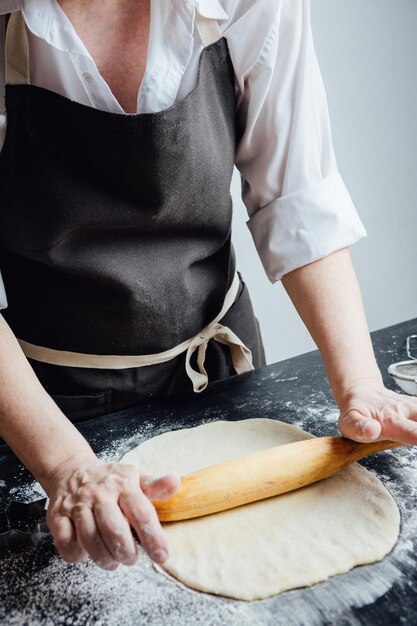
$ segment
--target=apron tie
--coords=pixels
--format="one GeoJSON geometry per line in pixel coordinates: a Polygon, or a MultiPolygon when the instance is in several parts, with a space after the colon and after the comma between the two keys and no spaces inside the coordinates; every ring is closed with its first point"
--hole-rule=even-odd
{"type": "Polygon", "coordinates": [[[217,322],[208,325],[193,339],[187,350],[186,357],[186,371],[193,385],[194,392],[198,393],[204,390],[208,384],[208,378],[206,370],[204,366],[206,351],[209,340],[212,339],[229,347],[233,366],[237,374],[240,374],[254,369],[251,350],[247,348],[235,333],[231,329],[217,322]],[[196,371],[191,365],[191,358],[197,350],[197,363],[199,371],[196,371]]]}
{"type": "Polygon", "coordinates": [[[20,346],[27,358],[46,363],[69,367],[100,369],[123,369],[153,365],[168,362],[182,353],[186,353],[185,365],[187,374],[191,380],[195,392],[201,392],[207,387],[208,379],[204,364],[208,341],[212,339],[229,347],[233,366],[238,374],[246,372],[254,369],[251,352],[231,329],[219,323],[235,301],[238,294],[240,282],[237,272],[227,293],[221,310],[214,320],[195,336],[170,349],[160,353],[144,355],[104,355],[88,354],[59,350],[32,344],[21,339],[18,339],[20,346]],[[191,358],[197,350],[198,372],[191,365],[191,358]]]}

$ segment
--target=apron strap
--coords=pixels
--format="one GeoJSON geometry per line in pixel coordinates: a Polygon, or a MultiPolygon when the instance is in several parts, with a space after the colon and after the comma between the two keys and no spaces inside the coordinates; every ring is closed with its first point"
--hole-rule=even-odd
{"type": "Polygon", "coordinates": [[[170,349],[160,353],[144,355],[96,355],[57,350],[29,343],[21,339],[17,339],[21,348],[27,358],[49,364],[70,367],[102,369],[126,369],[136,367],[143,367],[167,362],[186,352],[185,366],[195,392],[202,392],[208,384],[208,378],[204,363],[207,344],[212,339],[229,347],[232,361],[235,371],[240,374],[254,369],[251,352],[231,329],[219,323],[235,301],[239,290],[240,282],[237,272],[226,295],[221,311],[214,320],[195,336],[170,349]],[[196,352],[198,371],[191,366],[191,359],[196,352]]]}
{"type": "Polygon", "coordinates": [[[29,63],[29,47],[24,18],[20,10],[10,14],[7,18],[5,44],[5,68],[6,84],[17,85],[26,84],[30,84],[29,63]]]}
{"type": "Polygon", "coordinates": [[[207,46],[218,41],[222,37],[221,32],[218,24],[216,20],[208,18],[202,16],[196,11],[195,18],[195,25],[197,29],[203,44],[203,46],[207,46]]]}

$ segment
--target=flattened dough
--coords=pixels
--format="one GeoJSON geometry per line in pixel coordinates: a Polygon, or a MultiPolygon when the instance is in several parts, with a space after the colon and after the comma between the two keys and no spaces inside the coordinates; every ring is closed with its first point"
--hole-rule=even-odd
{"type": "MultiPolygon", "coordinates": [[[[380,560],[393,548],[399,533],[400,515],[394,499],[378,479],[368,471],[356,464],[337,475],[291,493],[279,496],[206,517],[164,525],[170,543],[170,559],[163,565],[167,571],[184,584],[195,589],[243,600],[263,599],[283,591],[315,584],[337,574],[345,573],[355,566],[380,560]]],[[[158,476],[174,471],[181,475],[216,463],[250,454],[263,449],[313,437],[296,427],[270,419],[250,419],[236,422],[218,421],[193,428],[169,432],[146,441],[125,455],[121,462],[136,464],[142,472],[158,476]]]]}

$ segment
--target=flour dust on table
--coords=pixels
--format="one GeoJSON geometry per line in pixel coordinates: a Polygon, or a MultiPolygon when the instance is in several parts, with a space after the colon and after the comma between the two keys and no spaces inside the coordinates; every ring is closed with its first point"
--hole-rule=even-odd
{"type": "MultiPolygon", "coordinates": [[[[390,493],[376,477],[357,463],[336,475],[296,491],[212,515],[180,522],[164,524],[170,547],[170,559],[163,565],[167,572],[184,584],[198,590],[247,601],[263,599],[287,590],[310,586],[336,575],[346,573],[357,565],[379,561],[393,548],[398,537],[400,524],[399,510],[390,493]]],[[[141,472],[157,476],[172,472],[184,475],[208,466],[244,456],[272,447],[312,438],[309,434],[296,427],[271,419],[248,419],[234,422],[219,421],[192,428],[168,432],[145,441],[122,457],[121,463],[137,464],[141,472]]]]}

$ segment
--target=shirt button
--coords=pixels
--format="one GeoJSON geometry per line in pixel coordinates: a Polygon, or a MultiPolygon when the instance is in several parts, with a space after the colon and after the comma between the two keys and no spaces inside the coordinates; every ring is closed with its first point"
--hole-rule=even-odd
{"type": "Polygon", "coordinates": [[[83,76],[84,80],[88,83],[92,83],[94,82],[94,78],[88,72],[84,72],[82,76],[83,76]]]}

